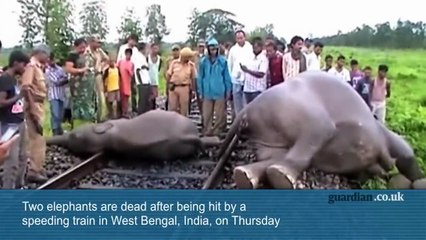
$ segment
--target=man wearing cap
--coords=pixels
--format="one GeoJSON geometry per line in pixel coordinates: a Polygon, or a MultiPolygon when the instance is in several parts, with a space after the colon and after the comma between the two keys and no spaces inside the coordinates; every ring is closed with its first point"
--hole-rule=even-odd
{"type": "Polygon", "coordinates": [[[169,96],[168,110],[173,111],[179,112],[181,115],[186,116],[188,115],[188,108],[190,97],[194,88],[193,82],[194,82],[196,77],[196,73],[195,64],[190,61],[193,56],[193,52],[190,48],[186,47],[180,51],[180,58],[172,61],[167,71],[167,79],[169,79],[169,96]]]}
{"type": "Polygon", "coordinates": [[[30,159],[30,168],[27,174],[28,181],[35,182],[43,182],[47,180],[46,174],[43,167],[45,159],[46,143],[43,134],[43,125],[45,114],[45,108],[44,103],[47,96],[47,89],[45,81],[44,67],[48,60],[50,53],[49,47],[45,45],[39,45],[34,50],[30,62],[27,66],[21,80],[22,88],[24,92],[25,104],[25,114],[28,136],[29,141],[27,145],[30,159]]]}
{"type": "Polygon", "coordinates": [[[97,122],[100,122],[102,120],[103,108],[105,100],[104,93],[104,85],[103,81],[102,76],[103,71],[107,68],[109,59],[108,55],[101,49],[101,39],[99,35],[94,35],[88,38],[88,47],[86,50],[86,65],[92,73],[87,75],[87,77],[94,77],[96,85],[95,83],[97,110],[97,122]]]}
{"type": "Polygon", "coordinates": [[[166,61],[164,73],[164,75],[166,82],[166,97],[167,97],[165,106],[166,110],[168,109],[168,105],[169,101],[168,97],[169,95],[169,78],[167,75],[167,70],[169,69],[170,65],[173,60],[179,59],[180,53],[180,46],[176,44],[172,46],[172,50],[171,55],[166,61]]]}

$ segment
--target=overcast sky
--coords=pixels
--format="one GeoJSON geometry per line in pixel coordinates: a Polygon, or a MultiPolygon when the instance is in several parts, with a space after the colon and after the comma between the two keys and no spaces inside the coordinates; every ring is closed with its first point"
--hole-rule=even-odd
{"type": "MultiPolygon", "coordinates": [[[[420,1],[416,0],[393,1],[377,0],[358,0],[352,1],[330,0],[314,1],[316,0],[288,1],[267,0],[255,1],[231,0],[112,0],[106,0],[106,8],[110,30],[107,41],[116,41],[118,37],[116,29],[120,22],[121,16],[127,7],[134,7],[136,12],[143,18],[145,15],[147,6],[153,3],[160,4],[165,15],[167,25],[172,31],[165,41],[180,41],[186,39],[188,19],[194,6],[201,10],[207,10],[213,8],[225,9],[236,14],[236,19],[245,25],[248,32],[257,26],[263,26],[269,23],[274,24],[276,35],[288,39],[297,34],[305,37],[310,33],[316,36],[321,36],[335,34],[338,30],[349,31],[364,23],[372,25],[387,21],[394,23],[400,18],[415,21],[426,21],[426,16],[423,8],[419,6],[420,1]]],[[[15,46],[21,40],[22,29],[18,24],[18,20],[20,8],[18,3],[14,0],[4,0],[0,9],[0,39],[5,47],[15,46]]],[[[72,0],[78,13],[81,9],[81,4],[90,0],[72,0]]],[[[76,24],[79,26],[77,13],[75,15],[76,24]]]]}

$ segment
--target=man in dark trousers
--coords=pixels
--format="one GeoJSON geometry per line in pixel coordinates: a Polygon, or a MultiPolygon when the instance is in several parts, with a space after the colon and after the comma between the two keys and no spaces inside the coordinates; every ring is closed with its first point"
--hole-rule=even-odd
{"type": "Polygon", "coordinates": [[[149,67],[147,59],[147,48],[146,43],[138,43],[138,50],[137,54],[135,58],[135,67],[134,65],[135,72],[134,77],[135,75],[135,79],[137,86],[138,92],[139,98],[138,96],[137,113],[138,115],[142,114],[152,109],[151,104],[152,106],[151,95],[151,81],[149,73],[149,67]]]}

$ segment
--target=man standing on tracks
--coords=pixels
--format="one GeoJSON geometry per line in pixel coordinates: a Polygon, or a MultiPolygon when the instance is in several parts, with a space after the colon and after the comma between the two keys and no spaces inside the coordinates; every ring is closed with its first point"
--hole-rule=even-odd
{"type": "Polygon", "coordinates": [[[244,79],[245,75],[242,71],[240,65],[246,65],[252,59],[253,53],[252,45],[246,40],[246,36],[244,30],[237,30],[235,33],[236,44],[229,49],[228,62],[229,72],[230,72],[233,85],[233,89],[232,91],[233,97],[233,101],[234,113],[237,114],[242,110],[245,104],[245,101],[243,93],[244,79]]]}
{"type": "Polygon", "coordinates": [[[196,71],[194,63],[190,61],[193,56],[193,51],[189,48],[185,47],[180,52],[180,59],[174,60],[170,63],[170,67],[167,71],[167,79],[169,79],[169,102],[168,111],[174,111],[179,112],[181,115],[186,116],[188,115],[188,106],[193,89],[194,86],[193,83],[196,77],[196,71]]]}
{"type": "Polygon", "coordinates": [[[15,189],[17,186],[17,177],[19,177],[19,181],[23,181],[23,175],[20,175],[26,167],[27,163],[25,146],[26,142],[25,135],[24,108],[23,90],[21,92],[16,76],[18,75],[22,75],[29,61],[29,57],[21,51],[14,51],[10,54],[8,67],[0,77],[0,135],[4,135],[9,128],[18,128],[21,136],[19,141],[13,141],[1,143],[0,148],[4,148],[3,151],[7,150],[7,156],[0,156],[0,166],[4,160],[11,164],[12,169],[3,165],[3,171],[7,171],[7,174],[2,174],[3,189],[15,189]],[[14,168],[13,165],[18,161],[18,169],[14,168]],[[16,172],[18,176],[14,174],[14,170],[19,170],[16,172]]]}
{"type": "Polygon", "coordinates": [[[45,114],[45,100],[47,96],[47,89],[45,79],[44,68],[49,58],[50,50],[47,45],[41,45],[36,47],[22,77],[22,90],[24,91],[25,103],[25,115],[29,141],[27,145],[30,159],[30,168],[27,175],[28,181],[37,182],[43,182],[47,180],[46,174],[43,165],[44,165],[46,150],[46,142],[43,136],[43,126],[45,114]]]}
{"type": "Polygon", "coordinates": [[[73,125],[76,126],[88,122],[95,122],[96,106],[96,100],[94,76],[93,72],[89,68],[91,64],[88,61],[89,59],[86,53],[87,45],[86,39],[80,38],[74,41],[74,51],[70,53],[65,62],[65,71],[71,75],[70,82],[70,90],[72,102],[72,111],[73,125]]]}
{"type": "Polygon", "coordinates": [[[105,102],[104,91],[104,85],[102,77],[104,71],[108,66],[109,58],[107,54],[101,49],[101,39],[99,35],[94,35],[88,38],[88,43],[89,45],[86,52],[87,63],[91,65],[89,67],[94,74],[95,81],[96,83],[95,88],[96,92],[97,112],[97,122],[100,122],[102,119],[103,111],[103,107],[105,102]]]}
{"type": "MultiPolygon", "coordinates": [[[[136,60],[138,56],[137,52],[139,52],[137,47],[138,41],[138,36],[135,34],[131,34],[127,39],[127,43],[124,44],[120,46],[117,56],[117,60],[116,63],[120,62],[118,61],[125,60],[126,56],[125,55],[125,50],[130,48],[131,50],[132,48],[132,56],[131,60],[135,66],[136,62],[136,60]]],[[[135,77],[135,75],[134,74],[131,80],[131,103],[132,113],[137,113],[138,111],[138,99],[137,101],[138,93],[138,89],[135,77]]]]}
{"type": "Polygon", "coordinates": [[[199,70],[197,80],[197,91],[199,96],[203,103],[203,110],[202,114],[203,126],[203,134],[207,136],[218,135],[223,131],[226,126],[226,103],[230,96],[232,87],[232,83],[227,64],[227,60],[223,56],[219,55],[219,44],[216,39],[210,39],[207,44],[208,50],[208,55],[202,59],[199,65],[199,70]],[[216,120],[213,127],[213,115],[216,115],[216,120]]]}
{"type": "Polygon", "coordinates": [[[135,59],[134,76],[136,83],[138,91],[138,108],[137,113],[142,114],[152,109],[152,100],[151,102],[152,95],[152,91],[151,80],[149,72],[149,67],[147,59],[148,59],[147,54],[147,43],[142,42],[138,44],[139,51],[134,54],[136,54],[135,59]]]}
{"type": "MultiPolygon", "coordinates": [[[[200,39],[198,42],[198,46],[197,53],[194,57],[194,62],[197,70],[199,67],[199,65],[201,61],[205,56],[206,48],[206,43],[204,39],[200,39]]],[[[197,91],[195,94],[197,105],[199,109],[200,113],[201,116],[203,104],[197,91]]],[[[194,85],[194,89],[197,89],[197,83],[195,80],[193,87],[194,85]]],[[[191,108],[191,100],[189,103],[188,109],[190,110],[191,108]]]]}
{"type": "Polygon", "coordinates": [[[152,43],[151,45],[150,52],[147,58],[148,68],[149,66],[150,86],[150,99],[151,109],[156,109],[156,99],[158,96],[159,74],[161,68],[163,63],[160,54],[159,55],[160,49],[160,45],[157,43],[152,43]]]}
{"type": "Polygon", "coordinates": [[[175,60],[179,59],[180,53],[180,49],[179,45],[173,45],[172,48],[171,56],[167,59],[164,70],[164,77],[166,81],[166,98],[165,109],[168,110],[169,96],[169,77],[167,76],[167,72],[169,68],[172,61],[175,60]]]}
{"type": "Polygon", "coordinates": [[[68,77],[61,66],[56,63],[54,53],[52,52],[49,58],[49,63],[47,67],[45,72],[48,89],[48,99],[50,104],[51,126],[52,131],[53,135],[63,135],[62,123],[64,112],[65,92],[66,84],[68,84],[68,77]]]}

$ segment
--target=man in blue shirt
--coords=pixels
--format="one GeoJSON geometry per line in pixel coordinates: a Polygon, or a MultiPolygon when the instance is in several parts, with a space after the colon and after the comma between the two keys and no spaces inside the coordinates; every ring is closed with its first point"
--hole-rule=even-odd
{"type": "Polygon", "coordinates": [[[368,66],[366,66],[363,73],[364,75],[364,77],[357,81],[356,84],[355,88],[358,93],[363,99],[367,105],[371,108],[370,99],[370,89],[372,80],[371,77],[372,68],[368,66]]]}
{"type": "Polygon", "coordinates": [[[226,105],[231,93],[232,86],[231,79],[227,64],[227,61],[223,56],[219,55],[219,44],[216,39],[212,38],[207,43],[207,56],[203,58],[199,64],[197,83],[197,90],[203,105],[202,104],[203,134],[207,136],[219,135],[224,129],[226,125],[226,105]],[[214,113],[216,116],[216,121],[212,127],[214,113]]]}

